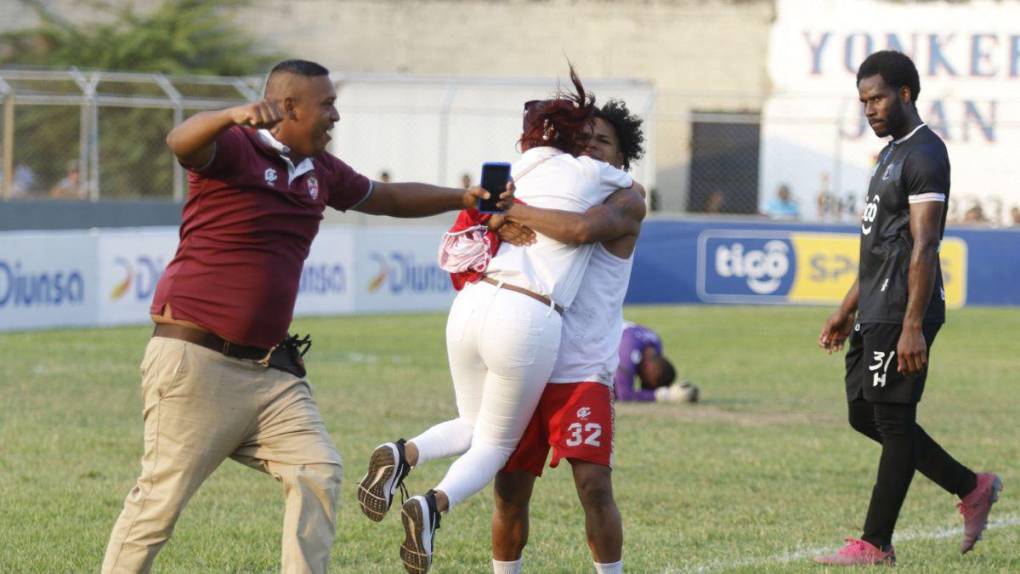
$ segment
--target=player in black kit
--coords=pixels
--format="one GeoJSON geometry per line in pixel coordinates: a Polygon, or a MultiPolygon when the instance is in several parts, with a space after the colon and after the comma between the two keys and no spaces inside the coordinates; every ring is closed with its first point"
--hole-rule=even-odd
{"type": "Polygon", "coordinates": [[[963,554],[971,550],[987,524],[989,511],[1003,486],[995,473],[974,473],[951,457],[916,422],[916,411],[923,392],[928,366],[928,352],[945,318],[945,300],[938,249],[944,231],[951,170],[943,141],[921,121],[915,104],[920,88],[917,67],[904,53],[883,50],[868,57],[858,69],[857,86],[867,119],[877,137],[891,137],[872,173],[861,224],[860,266],[857,280],[821,330],[819,346],[831,353],[842,348],[848,336],[851,344],[846,355],[846,389],[851,427],[882,445],[878,472],[861,539],[849,538],[847,544],[835,554],[814,558],[819,563],[834,565],[891,564],[896,561],[891,536],[915,469],[960,499],[959,508],[964,520],[963,554]]]}

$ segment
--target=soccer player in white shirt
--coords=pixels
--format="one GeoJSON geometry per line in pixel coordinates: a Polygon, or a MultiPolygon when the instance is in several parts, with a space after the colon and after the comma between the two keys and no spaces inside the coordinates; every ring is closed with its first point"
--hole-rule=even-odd
{"type": "MultiPolygon", "coordinates": [[[[595,243],[594,252],[573,305],[565,312],[559,358],[529,426],[513,455],[496,479],[493,525],[493,569],[496,574],[519,574],[522,554],[528,538],[529,504],[536,477],[541,475],[550,447],[553,452],[551,467],[565,457],[571,464],[577,492],[585,514],[585,529],[597,573],[622,573],[622,522],[613,494],[611,479],[614,425],[611,387],[618,357],[618,346],[623,328],[622,306],[629,282],[635,244],[646,212],[643,194],[632,188],[615,192],[606,202],[580,214],[515,205],[506,213],[508,219],[568,243],[595,243]]],[[[642,153],[641,119],[632,116],[622,102],[611,100],[596,113],[593,135],[586,154],[626,170],[642,153]]]]}
{"type": "MultiPolygon", "coordinates": [[[[463,453],[436,488],[406,501],[401,512],[406,535],[400,554],[407,572],[423,574],[431,567],[434,535],[442,515],[490,482],[515,449],[550,378],[560,347],[563,309],[572,305],[596,246],[577,243],[566,243],[539,232],[533,245],[519,246],[504,242],[490,262],[483,280],[466,285],[452,304],[445,333],[459,417],[434,426],[409,441],[386,442],[375,449],[357,494],[363,511],[371,520],[382,520],[410,467],[431,460],[463,453]]],[[[595,105],[571,69],[576,94],[526,104],[521,158],[512,168],[517,198],[532,205],[578,213],[600,204],[614,191],[635,185],[625,172],[580,154],[586,149],[595,105]]]]}

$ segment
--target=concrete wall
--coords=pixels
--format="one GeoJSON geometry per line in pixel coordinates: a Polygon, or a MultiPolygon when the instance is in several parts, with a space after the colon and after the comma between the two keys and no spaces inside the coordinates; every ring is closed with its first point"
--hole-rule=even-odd
{"type": "Polygon", "coordinates": [[[431,75],[566,77],[566,57],[574,63],[582,78],[633,78],[652,82],[658,93],[654,146],[658,185],[665,209],[681,209],[686,188],[690,138],[688,113],[691,109],[717,111],[759,111],[769,88],[766,59],[769,28],[775,14],[770,0],[737,2],[720,0],[628,1],[483,1],[479,0],[411,2],[398,1],[264,0],[255,8],[261,16],[251,19],[251,28],[286,53],[320,61],[335,71],[390,72],[431,75]]]}
{"type": "MultiPolygon", "coordinates": [[[[769,29],[775,13],[773,0],[618,0],[614,1],[528,0],[257,0],[234,14],[239,25],[264,38],[267,47],[289,56],[318,60],[336,72],[369,72],[431,75],[535,77],[566,78],[566,57],[574,63],[582,78],[632,78],[652,82],[658,94],[653,145],[663,209],[683,208],[689,153],[689,111],[759,111],[769,88],[766,61],[769,29]]],[[[32,13],[17,0],[4,0],[0,9],[0,31],[33,24],[32,13]]],[[[72,20],[81,21],[96,17],[82,0],[41,0],[72,20]]],[[[142,10],[157,3],[152,0],[135,0],[135,7],[142,10]]]]}

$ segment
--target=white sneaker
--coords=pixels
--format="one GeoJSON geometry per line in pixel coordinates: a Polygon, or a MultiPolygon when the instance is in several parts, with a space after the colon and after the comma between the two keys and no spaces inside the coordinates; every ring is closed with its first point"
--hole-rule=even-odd
{"type": "Polygon", "coordinates": [[[368,471],[359,484],[357,494],[358,500],[363,513],[370,519],[377,522],[382,520],[390,508],[397,488],[404,490],[403,481],[412,469],[406,461],[404,450],[405,439],[400,439],[395,442],[387,442],[377,447],[372,453],[369,464],[368,471]]]}
{"type": "Polygon", "coordinates": [[[401,546],[400,555],[406,571],[411,574],[426,574],[431,566],[435,533],[440,527],[441,516],[436,506],[435,491],[429,490],[426,494],[412,497],[405,502],[402,509],[402,519],[405,531],[405,540],[401,546]]]}

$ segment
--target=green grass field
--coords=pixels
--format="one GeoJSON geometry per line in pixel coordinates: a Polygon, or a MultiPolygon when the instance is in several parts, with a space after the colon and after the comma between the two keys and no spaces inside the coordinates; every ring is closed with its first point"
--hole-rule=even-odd
{"type": "MultiPolygon", "coordinates": [[[[625,522],[625,568],[630,572],[823,572],[809,558],[814,551],[839,547],[844,536],[859,535],[879,453],[878,447],[851,430],[845,421],[841,357],[824,355],[814,344],[827,308],[639,307],[627,309],[627,317],[659,329],[681,374],[703,387],[701,405],[620,405],[618,411],[616,494],[625,522]]],[[[147,327],[6,334],[0,340],[0,573],[96,572],[109,532],[138,471],[142,445],[138,365],[149,331],[147,327]]],[[[972,468],[998,471],[1006,486],[983,542],[967,557],[957,552],[961,523],[953,498],[918,475],[903,509],[896,538],[900,572],[1020,572],[1020,393],[1016,392],[1020,310],[967,309],[954,311],[934,347],[933,366],[919,422],[951,452],[972,468]]],[[[378,525],[362,517],[354,493],[371,449],[381,441],[414,434],[455,413],[443,346],[444,314],[300,319],[294,329],[315,335],[308,363],[319,407],[345,459],[345,480],[332,571],[353,573],[402,572],[397,550],[403,535],[397,512],[378,525]]],[[[227,460],[193,499],[156,564],[156,572],[277,572],[282,504],[281,486],[264,475],[227,460]]],[[[534,573],[591,572],[591,563],[569,469],[563,465],[539,480],[534,501],[531,540],[525,555],[525,571],[534,573]]],[[[445,517],[438,535],[434,572],[489,572],[491,488],[445,517]]],[[[415,470],[407,484],[416,493],[434,485],[448,465],[434,462],[415,470]]]]}

